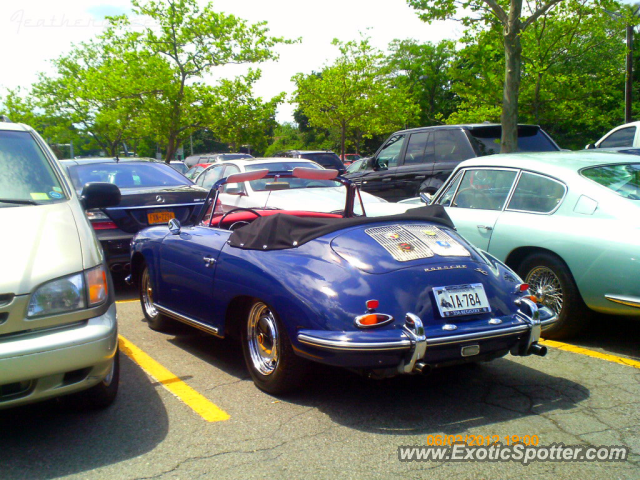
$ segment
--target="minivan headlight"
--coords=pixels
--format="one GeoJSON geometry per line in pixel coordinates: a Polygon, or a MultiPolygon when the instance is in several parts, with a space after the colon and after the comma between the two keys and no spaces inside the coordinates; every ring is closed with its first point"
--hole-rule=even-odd
{"type": "Polygon", "coordinates": [[[28,317],[48,316],[96,306],[106,301],[108,294],[106,271],[103,265],[82,272],[53,280],[42,285],[32,294],[27,313],[28,317]]]}

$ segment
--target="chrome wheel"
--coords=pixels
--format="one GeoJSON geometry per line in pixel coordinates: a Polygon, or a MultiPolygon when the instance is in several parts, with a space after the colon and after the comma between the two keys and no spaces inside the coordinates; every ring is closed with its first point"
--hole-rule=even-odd
{"type": "Polygon", "coordinates": [[[141,285],[142,301],[145,311],[149,317],[157,317],[157,311],[153,303],[153,291],[150,280],[149,276],[149,272],[148,268],[145,268],[142,275],[141,281],[141,285]]]}
{"type": "Polygon", "coordinates": [[[254,304],[249,314],[247,325],[247,335],[246,339],[249,349],[252,364],[256,371],[265,376],[272,374],[277,369],[279,358],[278,343],[279,339],[279,335],[277,323],[274,315],[271,311],[264,303],[259,302],[254,304]]]}
{"type": "Polygon", "coordinates": [[[559,278],[550,268],[542,266],[533,268],[527,275],[525,282],[529,284],[530,290],[539,300],[543,304],[559,315],[563,305],[563,290],[559,278]]]}

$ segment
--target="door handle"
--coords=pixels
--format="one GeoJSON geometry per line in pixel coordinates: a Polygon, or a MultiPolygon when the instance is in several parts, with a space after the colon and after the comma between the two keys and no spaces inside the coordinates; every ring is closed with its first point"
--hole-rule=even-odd
{"type": "Polygon", "coordinates": [[[382,180],[383,182],[387,182],[391,181],[391,178],[389,177],[384,178],[382,180]]]}
{"type": "Polygon", "coordinates": [[[477,225],[477,228],[483,230],[488,231],[492,231],[493,229],[493,227],[484,225],[477,225]]]}
{"type": "Polygon", "coordinates": [[[212,257],[207,257],[206,255],[203,259],[205,263],[205,266],[208,267],[212,266],[216,261],[216,259],[212,257]]]}

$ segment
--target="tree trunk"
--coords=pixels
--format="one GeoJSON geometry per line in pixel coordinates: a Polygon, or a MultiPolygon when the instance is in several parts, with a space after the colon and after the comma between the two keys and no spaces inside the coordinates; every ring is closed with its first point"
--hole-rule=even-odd
{"type": "Polygon", "coordinates": [[[173,158],[173,157],[179,146],[179,142],[176,135],[170,135],[167,146],[166,151],[165,158],[165,162],[168,164],[173,158]]]}
{"type": "Polygon", "coordinates": [[[522,49],[520,40],[521,26],[519,18],[521,11],[521,0],[516,0],[511,2],[511,6],[509,14],[509,21],[504,30],[505,66],[505,77],[503,97],[503,104],[501,120],[502,124],[501,153],[517,152],[518,140],[517,128],[518,118],[518,104],[521,70],[521,55],[522,49]]]}
{"type": "Polygon", "coordinates": [[[345,154],[346,136],[346,126],[345,122],[342,122],[341,127],[341,159],[344,163],[345,154]]]}

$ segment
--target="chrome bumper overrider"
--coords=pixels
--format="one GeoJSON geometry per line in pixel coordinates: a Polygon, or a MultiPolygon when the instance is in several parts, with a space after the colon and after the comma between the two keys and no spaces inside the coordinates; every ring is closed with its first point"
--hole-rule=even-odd
{"type": "Polygon", "coordinates": [[[299,333],[297,338],[300,343],[320,349],[335,351],[360,352],[382,352],[403,351],[408,352],[397,367],[398,373],[410,373],[421,370],[424,362],[420,362],[425,356],[428,348],[432,346],[439,346],[463,342],[487,340],[511,335],[526,334],[517,345],[512,348],[511,353],[518,356],[534,354],[543,356],[546,352],[546,348],[538,343],[543,328],[550,326],[558,317],[553,316],[541,322],[539,312],[535,303],[528,299],[522,299],[520,304],[522,308],[518,310],[518,317],[523,320],[524,324],[483,332],[448,336],[428,339],[425,334],[424,326],[420,318],[411,313],[407,313],[400,338],[396,340],[382,339],[371,339],[355,341],[348,333],[338,335],[333,338],[322,338],[309,331],[299,333]]]}

